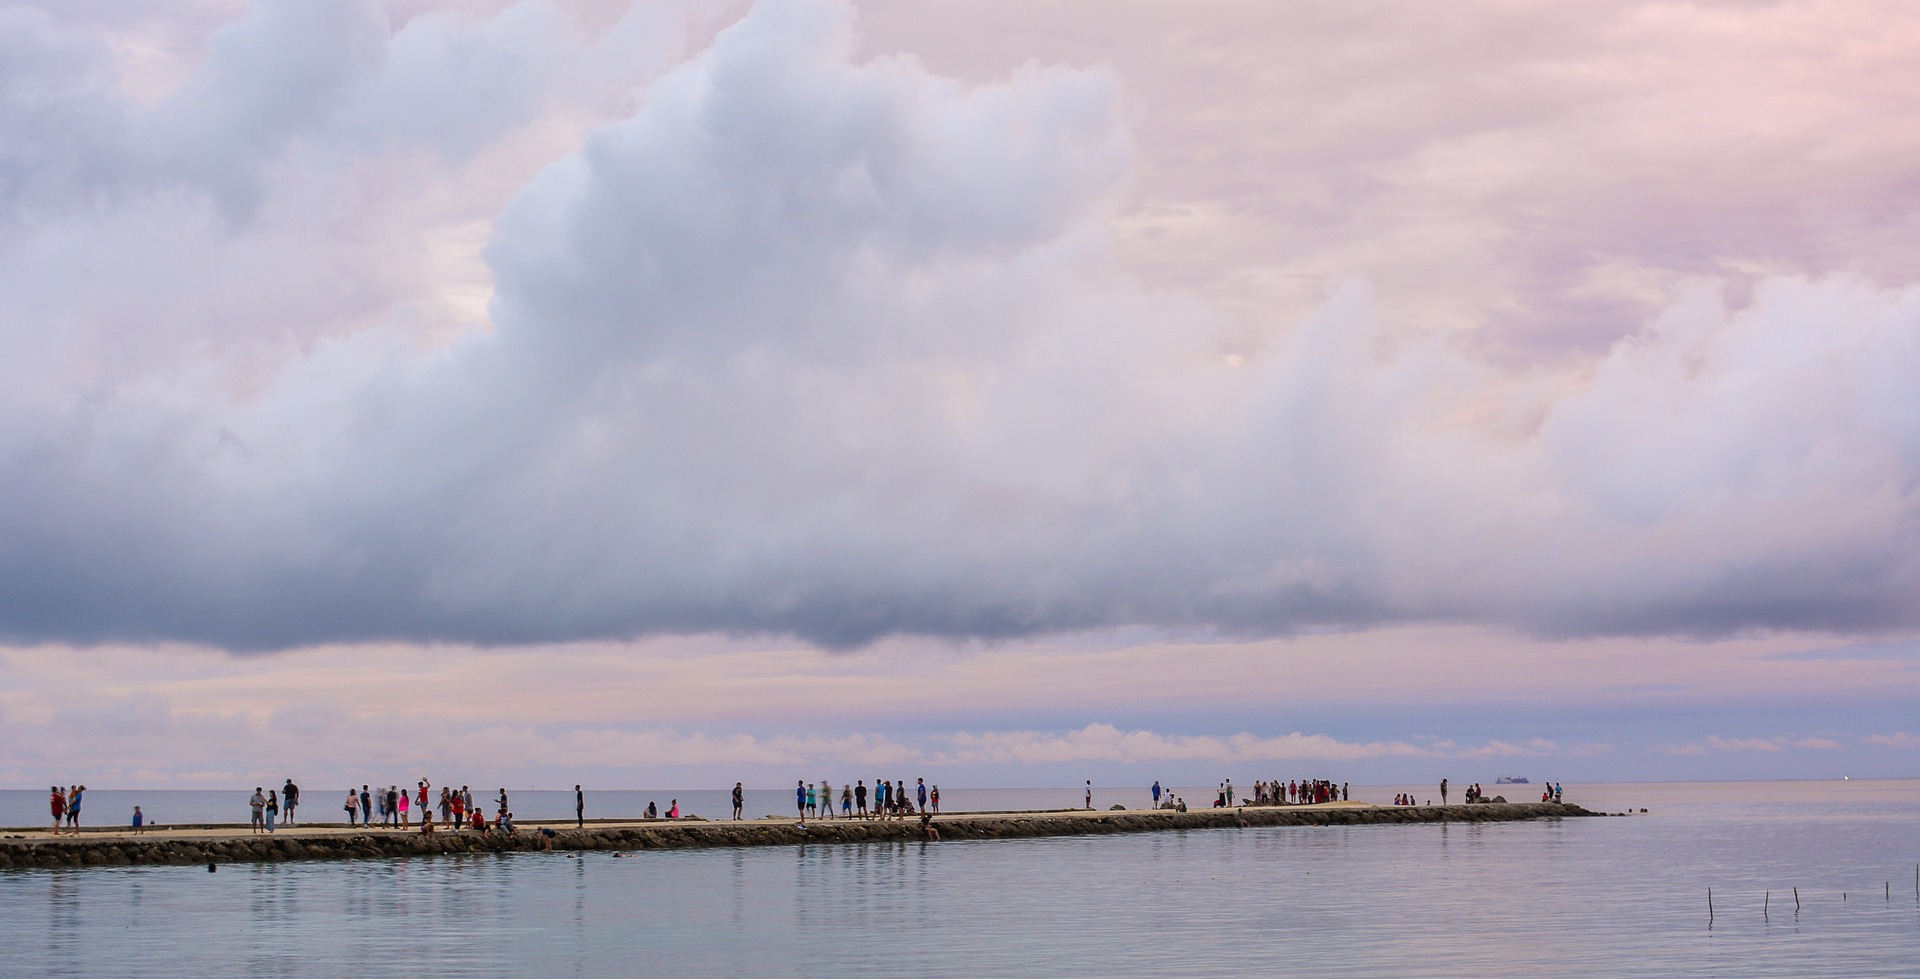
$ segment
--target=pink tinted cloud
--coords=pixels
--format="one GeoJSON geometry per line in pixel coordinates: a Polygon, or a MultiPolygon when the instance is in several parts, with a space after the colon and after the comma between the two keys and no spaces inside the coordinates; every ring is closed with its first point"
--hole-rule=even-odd
{"type": "MultiPolygon", "coordinates": [[[[1092,20],[1055,6],[955,7],[766,2],[708,40],[682,24],[570,17],[540,4],[477,7],[462,15],[290,0],[248,6],[198,46],[184,80],[153,98],[127,96],[128,62],[94,27],[11,11],[6,147],[17,154],[0,299],[9,310],[0,431],[8,507],[0,536],[0,625],[23,642],[196,641],[255,650],[338,642],[518,644],[725,631],[853,648],[895,634],[994,640],[1129,627],[1253,637],[1440,621],[1553,635],[1729,636],[1760,629],[1895,632],[1915,626],[1914,414],[1907,379],[1920,369],[1905,126],[1915,96],[1894,78],[1916,40],[1884,7],[1700,9],[1629,3],[1553,8],[1474,3],[1400,11],[1314,5],[1245,6],[1212,18],[1154,4],[1092,20]],[[92,261],[117,269],[115,288],[94,283],[92,261]]],[[[1779,685],[1828,666],[1753,664],[1750,683],[1779,685]]]]}

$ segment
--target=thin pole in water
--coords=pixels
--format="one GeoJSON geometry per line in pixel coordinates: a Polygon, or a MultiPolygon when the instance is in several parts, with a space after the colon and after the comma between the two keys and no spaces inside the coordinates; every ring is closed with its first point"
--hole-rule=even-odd
{"type": "Polygon", "coordinates": [[[1711,927],[1714,921],[1714,913],[1711,888],[1709,886],[1707,893],[1707,897],[1709,908],[1709,926],[1711,927]]]}
{"type": "Polygon", "coordinates": [[[1770,905],[1770,890],[1768,890],[1763,899],[1763,919],[1770,917],[1769,913],[1770,905]]]}
{"type": "Polygon", "coordinates": [[[1796,914],[1800,911],[1801,906],[1799,896],[1797,890],[1797,885],[1793,889],[1796,907],[1796,914]]]}

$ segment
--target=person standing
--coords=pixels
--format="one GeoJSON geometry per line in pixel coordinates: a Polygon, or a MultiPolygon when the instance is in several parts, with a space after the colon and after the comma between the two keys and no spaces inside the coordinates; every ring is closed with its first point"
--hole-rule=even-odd
{"type": "Polygon", "coordinates": [[[1086,781],[1085,798],[1085,808],[1092,811],[1093,805],[1091,791],[1091,784],[1090,779],[1086,781]]]}
{"type": "Polygon", "coordinates": [[[66,810],[68,827],[72,834],[76,835],[80,832],[79,823],[82,799],[86,786],[77,783],[71,790],[68,796],[66,810]]]}
{"type": "Polygon", "coordinates": [[[296,821],[296,811],[299,800],[299,788],[289,776],[282,787],[281,794],[283,809],[283,822],[288,825],[294,825],[296,821]]]}
{"type": "Polygon", "coordinates": [[[357,825],[355,821],[359,799],[353,789],[349,789],[346,795],[346,799],[343,808],[349,819],[349,828],[353,828],[357,825]]]}
{"type": "Polygon", "coordinates": [[[857,813],[862,819],[867,817],[867,805],[868,791],[863,779],[857,781],[854,791],[857,813]]]}
{"type": "Polygon", "coordinates": [[[843,817],[848,819],[852,818],[853,812],[853,790],[851,786],[843,786],[840,805],[843,817]]]}
{"type": "Polygon", "coordinates": [[[251,813],[251,831],[256,834],[263,832],[264,828],[264,819],[263,815],[267,800],[260,787],[257,787],[249,802],[251,813]]]}
{"type": "Polygon", "coordinates": [[[280,807],[278,796],[276,790],[268,790],[268,794],[265,809],[265,829],[268,834],[273,834],[280,807]]]}
{"type": "Polygon", "coordinates": [[[806,809],[808,792],[804,781],[796,780],[796,804],[799,820],[803,825],[806,815],[806,809]]]}
{"type": "Polygon", "coordinates": [[[60,835],[63,827],[66,809],[66,796],[60,786],[51,786],[50,791],[50,806],[52,821],[51,831],[53,835],[60,835]]]}
{"type": "Polygon", "coordinates": [[[932,811],[935,815],[940,813],[940,796],[937,784],[931,788],[930,796],[931,800],[932,811]]]}
{"type": "Polygon", "coordinates": [[[1154,809],[1158,809],[1161,800],[1162,792],[1161,784],[1156,779],[1152,786],[1151,792],[1154,809]]]}
{"type": "Polygon", "coordinates": [[[134,835],[144,835],[145,819],[140,806],[136,805],[133,810],[132,821],[131,825],[134,835]]]}
{"type": "Polygon", "coordinates": [[[1439,784],[1439,792],[1442,799],[1442,806],[1447,805],[1448,787],[1448,780],[1444,777],[1439,784]]]}
{"type": "Polygon", "coordinates": [[[393,791],[397,797],[399,823],[400,827],[403,831],[410,829],[410,813],[411,793],[405,790],[399,790],[396,784],[393,791]]]}
{"type": "Polygon", "coordinates": [[[1231,780],[1227,779],[1224,783],[1224,795],[1227,807],[1234,807],[1234,789],[1231,784],[1231,780]]]}
{"type": "Polygon", "coordinates": [[[584,795],[582,787],[579,783],[575,785],[576,796],[576,824],[577,828],[584,828],[584,795]]]}
{"type": "Polygon", "coordinates": [[[504,787],[500,787],[497,800],[496,823],[499,817],[505,815],[509,810],[509,803],[508,794],[504,787]]]}
{"type": "Polygon", "coordinates": [[[927,812],[928,796],[928,790],[924,778],[917,778],[916,792],[919,812],[923,813],[927,812]]]}
{"type": "Polygon", "coordinates": [[[731,797],[732,807],[732,820],[739,821],[743,819],[744,792],[742,783],[737,781],[733,788],[731,797]]]}

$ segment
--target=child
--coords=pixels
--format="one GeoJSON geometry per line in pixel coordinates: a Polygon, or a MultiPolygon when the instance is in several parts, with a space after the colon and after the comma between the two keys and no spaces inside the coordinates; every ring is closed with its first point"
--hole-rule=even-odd
{"type": "Polygon", "coordinates": [[[424,836],[431,836],[435,834],[434,818],[432,809],[423,807],[422,811],[421,826],[421,831],[424,836]]]}
{"type": "Polygon", "coordinates": [[[135,835],[140,835],[144,833],[145,822],[143,814],[140,806],[136,805],[133,810],[131,826],[135,835]]]}

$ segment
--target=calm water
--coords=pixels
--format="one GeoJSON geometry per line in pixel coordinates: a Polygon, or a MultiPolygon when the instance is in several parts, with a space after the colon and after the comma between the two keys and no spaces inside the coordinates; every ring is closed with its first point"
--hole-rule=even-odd
{"type": "Polygon", "coordinates": [[[640,853],[632,857],[537,855],[193,868],[0,873],[0,936],[8,975],[181,974],[349,975],[428,965],[455,975],[803,974],[1277,974],[1430,976],[1911,976],[1920,970],[1920,904],[1913,875],[1920,860],[1920,781],[1893,782],[1590,786],[1577,794],[1594,808],[1649,807],[1648,816],[1519,824],[1210,830],[1117,837],[640,853]],[[1717,918],[1707,926],[1706,887],[1713,886],[1717,918]]]}

